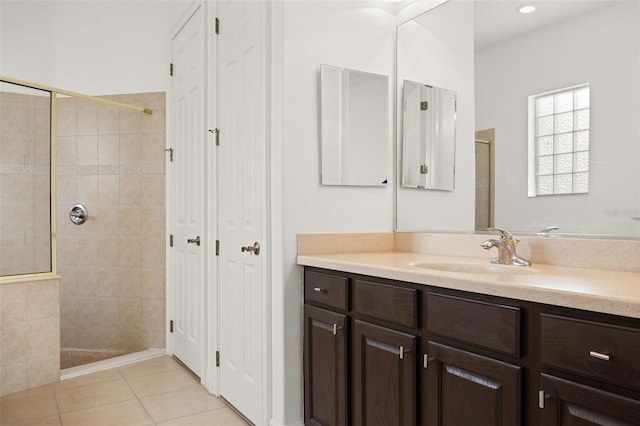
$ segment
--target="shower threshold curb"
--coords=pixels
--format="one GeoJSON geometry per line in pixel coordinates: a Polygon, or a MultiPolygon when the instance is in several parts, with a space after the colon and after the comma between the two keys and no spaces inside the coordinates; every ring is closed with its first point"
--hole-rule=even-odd
{"type": "Polygon", "coordinates": [[[64,380],[109,369],[114,368],[133,363],[166,355],[166,349],[149,349],[143,351],[132,353],[83,365],[60,370],[60,380],[64,380]]]}

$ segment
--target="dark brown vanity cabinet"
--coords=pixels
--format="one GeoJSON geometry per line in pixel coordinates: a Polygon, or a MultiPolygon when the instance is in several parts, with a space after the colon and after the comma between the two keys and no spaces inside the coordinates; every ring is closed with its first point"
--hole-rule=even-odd
{"type": "Polygon", "coordinates": [[[521,322],[522,308],[442,294],[428,291],[426,298],[426,336],[429,340],[423,355],[423,426],[471,425],[484,426],[518,426],[522,424],[522,369],[517,363],[521,353],[521,322]],[[494,358],[495,354],[504,354],[512,362],[505,362],[494,358]],[[469,349],[454,348],[455,343],[463,345],[469,349]],[[433,342],[434,339],[444,340],[446,344],[433,342]],[[483,350],[486,356],[474,352],[483,350]]]}
{"type": "Polygon", "coordinates": [[[466,292],[307,267],[305,271],[304,345],[305,417],[306,425],[402,426],[619,426],[640,425],[640,320],[466,292]]]}
{"type": "Polygon", "coordinates": [[[558,426],[583,425],[620,426],[640,425],[640,321],[571,310],[550,309],[541,309],[538,316],[540,375],[539,393],[540,425],[558,426]]]}

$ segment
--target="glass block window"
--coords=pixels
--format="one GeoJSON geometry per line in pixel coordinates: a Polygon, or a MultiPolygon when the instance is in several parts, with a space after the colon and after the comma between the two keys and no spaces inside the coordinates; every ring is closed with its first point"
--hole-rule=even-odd
{"type": "Polygon", "coordinates": [[[529,196],[584,193],[588,193],[589,175],[589,159],[590,105],[589,84],[579,85],[529,97],[529,196]]]}

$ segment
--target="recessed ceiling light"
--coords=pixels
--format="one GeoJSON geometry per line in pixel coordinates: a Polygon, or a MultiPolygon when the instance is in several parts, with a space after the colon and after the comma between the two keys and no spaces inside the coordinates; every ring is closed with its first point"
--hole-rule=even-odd
{"type": "Polygon", "coordinates": [[[517,8],[517,11],[522,14],[528,14],[534,12],[536,9],[536,7],[532,5],[528,5],[517,8]]]}

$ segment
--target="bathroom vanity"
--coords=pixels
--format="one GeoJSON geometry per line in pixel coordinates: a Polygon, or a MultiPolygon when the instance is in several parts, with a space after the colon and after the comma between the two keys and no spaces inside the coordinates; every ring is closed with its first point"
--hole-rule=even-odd
{"type": "Polygon", "coordinates": [[[298,263],[304,266],[304,342],[305,424],[310,425],[545,425],[640,425],[640,273],[601,271],[541,265],[528,269],[484,271],[480,260],[410,253],[385,252],[298,256],[298,263]],[[451,265],[447,268],[428,269],[434,265],[451,265]],[[454,271],[459,264],[464,272],[454,271]]]}

